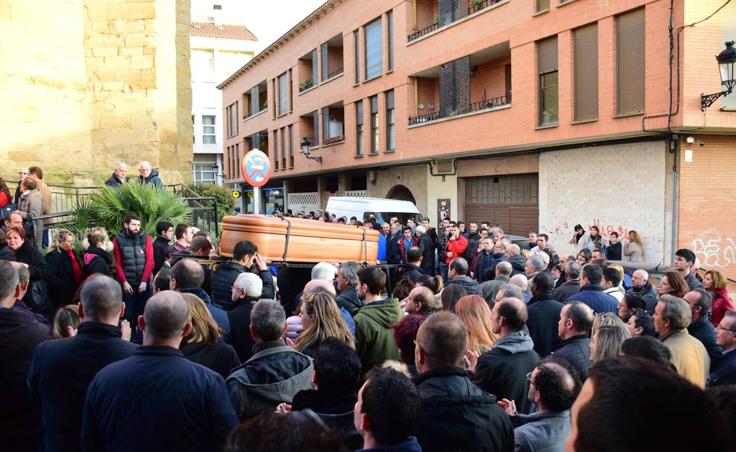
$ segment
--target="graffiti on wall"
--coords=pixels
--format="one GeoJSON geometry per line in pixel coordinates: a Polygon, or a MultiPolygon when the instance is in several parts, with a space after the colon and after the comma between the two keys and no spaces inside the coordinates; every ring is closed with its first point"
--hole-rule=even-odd
{"type": "MultiPolygon", "coordinates": [[[[617,232],[621,238],[626,238],[628,234],[628,230],[620,224],[618,225],[608,224],[598,219],[594,219],[588,224],[581,223],[583,227],[586,231],[593,225],[598,227],[600,232],[604,237],[608,237],[611,232],[617,232]]],[[[574,225],[567,222],[562,222],[555,225],[551,228],[547,230],[547,234],[562,235],[568,235],[572,236],[574,225]]]]}
{"type": "Polygon", "coordinates": [[[712,267],[717,267],[722,268],[736,265],[736,241],[730,237],[724,237],[716,231],[710,230],[701,234],[691,242],[690,247],[705,268],[712,267]]]}

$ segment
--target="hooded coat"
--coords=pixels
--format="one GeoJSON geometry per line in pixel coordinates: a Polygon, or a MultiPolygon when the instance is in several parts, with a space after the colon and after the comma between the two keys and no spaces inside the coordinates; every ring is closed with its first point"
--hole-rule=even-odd
{"type": "Polygon", "coordinates": [[[523,331],[517,331],[495,341],[490,351],[481,355],[478,360],[475,373],[474,383],[485,391],[495,395],[499,400],[504,398],[515,401],[518,411],[525,414],[529,412],[530,404],[527,397],[528,386],[526,377],[527,373],[532,372],[539,362],[539,356],[534,350],[534,343],[530,336],[523,331]]]}
{"type": "Polygon", "coordinates": [[[512,276],[519,274],[525,274],[526,260],[522,255],[518,254],[506,259],[512,266],[512,276]]]}
{"type": "Polygon", "coordinates": [[[385,360],[399,360],[399,351],[395,343],[393,332],[391,326],[402,318],[403,314],[397,299],[389,298],[364,305],[354,317],[356,328],[356,351],[361,361],[363,375],[367,374],[374,366],[382,364],[385,360]]]}
{"type": "Polygon", "coordinates": [[[269,343],[261,343],[256,346],[257,352],[241,366],[236,368],[225,381],[234,408],[241,420],[260,414],[274,412],[277,405],[283,402],[291,404],[295,395],[302,390],[311,389],[312,385],[311,377],[314,370],[312,359],[288,346],[280,340],[269,343]]]}
{"type": "Polygon", "coordinates": [[[111,267],[113,263],[112,255],[108,252],[98,247],[89,247],[85,252],[83,256],[83,279],[94,273],[100,273],[108,276],[112,276],[112,272],[111,267]]]}
{"type": "Polygon", "coordinates": [[[160,188],[163,188],[163,183],[159,177],[159,173],[158,169],[154,168],[151,172],[147,178],[145,178],[141,175],[138,180],[143,184],[152,184],[160,188]]]}
{"type": "Polygon", "coordinates": [[[645,301],[646,306],[646,310],[651,316],[653,313],[655,308],[658,301],[657,295],[650,283],[646,282],[643,286],[639,287],[633,287],[626,292],[635,294],[639,296],[645,301]]]}

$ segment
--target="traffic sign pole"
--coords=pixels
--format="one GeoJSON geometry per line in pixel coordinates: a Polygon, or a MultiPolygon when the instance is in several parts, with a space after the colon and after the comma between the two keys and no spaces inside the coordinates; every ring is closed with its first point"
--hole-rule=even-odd
{"type": "Polygon", "coordinates": [[[254,209],[254,214],[260,214],[261,208],[261,204],[260,187],[266,184],[271,177],[273,169],[270,161],[267,155],[258,149],[253,149],[246,154],[241,164],[241,170],[244,180],[253,187],[254,209]]]}
{"type": "Polygon", "coordinates": [[[261,202],[260,197],[260,187],[254,187],[253,189],[254,203],[254,214],[260,214],[260,206],[261,202]]]}

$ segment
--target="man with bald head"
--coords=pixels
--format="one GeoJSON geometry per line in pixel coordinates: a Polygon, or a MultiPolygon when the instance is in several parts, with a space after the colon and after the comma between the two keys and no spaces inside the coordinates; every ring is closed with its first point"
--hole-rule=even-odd
{"type": "Polygon", "coordinates": [[[130,342],[130,326],[123,320],[128,338],[123,340],[119,322],[125,311],[120,284],[108,276],[99,275],[87,280],[80,293],[81,301],[79,308],[80,323],[76,335],[68,338],[44,342],[35,349],[29,372],[28,383],[32,397],[41,403],[43,417],[45,450],[64,451],[80,451],[80,433],[85,394],[92,379],[99,371],[109,364],[131,356],[137,347],[130,342]]]}
{"type": "Polygon", "coordinates": [[[159,173],[158,169],[153,168],[150,162],[146,161],[142,161],[139,165],[139,182],[142,184],[152,184],[160,188],[163,188],[163,183],[159,177],[159,173]]]}
{"type": "Polygon", "coordinates": [[[495,277],[492,279],[484,282],[480,284],[480,290],[481,294],[490,307],[495,300],[496,295],[500,288],[500,287],[509,282],[512,272],[512,267],[510,263],[505,261],[502,261],[495,265],[495,277]]]}
{"type": "Polygon", "coordinates": [[[232,406],[222,377],[213,371],[186,359],[179,350],[180,342],[191,330],[188,305],[179,293],[172,291],[161,291],[148,300],[143,315],[138,318],[138,324],[143,333],[143,344],[130,357],[109,365],[100,371],[92,381],[86,395],[81,438],[83,451],[114,450],[158,451],[162,450],[193,451],[220,450],[228,433],[239,421],[232,406]]]}
{"type": "Polygon", "coordinates": [[[534,350],[534,344],[530,336],[523,330],[528,318],[527,307],[521,299],[508,297],[495,304],[491,313],[491,325],[494,333],[500,336],[490,350],[479,357],[476,368],[474,382],[482,389],[500,398],[506,398],[515,402],[521,413],[528,413],[530,406],[526,397],[527,389],[526,375],[536,367],[540,358],[534,350]]]}
{"type": "Polygon", "coordinates": [[[523,300],[526,304],[533,297],[529,289],[529,282],[528,277],[522,274],[518,274],[510,277],[509,283],[516,286],[520,288],[523,294],[523,300]]]}
{"type": "Polygon", "coordinates": [[[633,293],[638,295],[646,302],[646,309],[649,314],[653,315],[658,299],[657,295],[649,282],[649,275],[644,269],[638,269],[633,272],[631,280],[632,287],[626,293],[633,293]]]}
{"type": "Polygon", "coordinates": [[[581,389],[582,384],[576,372],[567,361],[549,356],[539,364],[528,377],[529,388],[527,396],[529,401],[535,404],[536,408],[535,413],[527,415],[516,413],[515,402],[505,399],[500,401],[514,426],[514,447],[516,451],[553,450],[563,450],[565,440],[570,432],[570,410],[581,389]]]}
{"type": "Polygon", "coordinates": [[[230,335],[230,323],[228,313],[220,307],[212,303],[208,293],[202,287],[205,280],[205,273],[202,265],[194,259],[186,258],[178,261],[171,269],[170,288],[182,293],[189,293],[195,295],[201,299],[205,304],[226,338],[230,335]]]}
{"type": "Polygon", "coordinates": [[[467,331],[464,323],[454,314],[447,312],[439,312],[428,317],[418,329],[415,350],[415,361],[420,374],[415,380],[422,402],[422,408],[418,424],[417,437],[424,450],[477,450],[482,447],[486,450],[510,450],[513,440],[512,426],[508,418],[497,404],[495,397],[483,391],[472,382],[470,374],[463,368],[463,358],[466,351],[467,331]]]}

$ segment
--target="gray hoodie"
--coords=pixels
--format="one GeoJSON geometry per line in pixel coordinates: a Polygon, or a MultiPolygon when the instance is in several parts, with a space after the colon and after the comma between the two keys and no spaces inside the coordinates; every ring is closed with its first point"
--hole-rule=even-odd
{"type": "Polygon", "coordinates": [[[521,330],[500,338],[495,341],[493,345],[494,348],[499,348],[513,354],[515,354],[532,350],[534,345],[532,338],[525,331],[521,330]]]}

